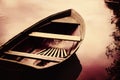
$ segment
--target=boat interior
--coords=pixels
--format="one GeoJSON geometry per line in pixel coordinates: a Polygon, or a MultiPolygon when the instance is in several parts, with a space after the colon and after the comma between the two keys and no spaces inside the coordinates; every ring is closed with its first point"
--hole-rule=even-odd
{"type": "Polygon", "coordinates": [[[26,37],[21,40],[23,41],[19,41],[16,45],[13,45],[13,46],[10,50],[6,51],[4,55],[1,55],[1,58],[12,60],[16,61],[20,63],[27,64],[29,65],[30,64],[25,61],[31,60],[30,67],[31,65],[38,66],[44,66],[49,62],[51,61],[57,63],[61,62],[66,59],[65,58],[69,56],[73,50],[76,50],[76,48],[81,40],[80,35],[80,24],[74,19],[70,17],[65,17],[67,18],[63,18],[52,20],[52,21],[41,26],[37,26],[39,27],[37,28],[26,37]]]}

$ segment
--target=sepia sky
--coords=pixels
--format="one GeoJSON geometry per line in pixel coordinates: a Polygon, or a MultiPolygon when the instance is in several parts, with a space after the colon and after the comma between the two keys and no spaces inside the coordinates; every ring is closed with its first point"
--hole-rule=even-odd
{"type": "Polygon", "coordinates": [[[112,13],[105,5],[104,0],[0,0],[0,45],[4,44],[6,42],[11,38],[28,27],[40,20],[54,13],[62,11],[71,8],[76,10],[83,18],[85,22],[86,27],[86,31],[84,40],[76,54],[77,54],[78,57],[82,65],[83,69],[79,77],[78,76],[78,80],[102,80],[106,77],[105,70],[104,70],[110,63],[110,59],[107,59],[107,57],[105,55],[106,46],[109,45],[112,40],[110,36],[111,35],[114,28],[114,27],[115,26],[110,24],[110,20],[112,15],[112,13]]]}

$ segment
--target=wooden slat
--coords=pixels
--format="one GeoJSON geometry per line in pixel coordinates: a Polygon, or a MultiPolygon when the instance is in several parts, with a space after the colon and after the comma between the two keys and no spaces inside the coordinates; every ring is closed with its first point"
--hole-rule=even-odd
{"type": "Polygon", "coordinates": [[[48,54],[48,53],[52,51],[52,49],[50,48],[48,49],[47,50],[47,51],[43,53],[44,56],[48,54]]]}
{"type": "Polygon", "coordinates": [[[47,56],[52,52],[53,52],[54,49],[52,47],[49,51],[50,52],[46,52],[48,53],[43,55],[47,56]]]}
{"type": "Polygon", "coordinates": [[[56,49],[54,47],[51,53],[50,51],[49,55],[48,53],[47,56],[51,56],[51,58],[54,53],[56,49]]]}
{"type": "Polygon", "coordinates": [[[45,49],[44,51],[39,53],[40,55],[44,55],[48,53],[50,49],[49,47],[49,49],[45,49]]]}
{"type": "Polygon", "coordinates": [[[50,33],[36,32],[31,32],[33,33],[29,34],[29,36],[40,37],[46,38],[59,39],[65,40],[76,41],[80,41],[80,37],[78,36],[67,35],[55,34],[50,33]]]}
{"type": "Polygon", "coordinates": [[[64,57],[68,56],[67,55],[67,53],[65,49],[63,49],[64,57]]]}
{"type": "Polygon", "coordinates": [[[57,49],[56,47],[55,52],[50,56],[55,57],[58,51],[58,48],[57,49]]]}
{"type": "Polygon", "coordinates": [[[56,55],[57,58],[59,58],[60,53],[61,53],[59,48],[56,55]]]}
{"type": "Polygon", "coordinates": [[[60,53],[61,51],[60,56],[61,57],[65,57],[63,56],[64,52],[63,54],[63,49],[60,49],[60,53]]]}
{"type": "Polygon", "coordinates": [[[41,59],[53,61],[60,62],[64,60],[64,58],[59,58],[47,56],[39,55],[27,53],[23,52],[13,51],[7,51],[9,52],[4,52],[7,54],[19,56],[31,58],[36,59],[41,59]]]}

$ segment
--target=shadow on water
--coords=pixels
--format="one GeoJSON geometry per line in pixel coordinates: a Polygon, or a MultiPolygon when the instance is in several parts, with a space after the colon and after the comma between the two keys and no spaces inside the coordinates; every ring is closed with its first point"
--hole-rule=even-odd
{"type": "MultiPolygon", "coordinates": [[[[46,69],[38,70],[26,68],[23,69],[25,70],[18,70],[17,71],[18,67],[15,67],[14,70],[11,70],[7,68],[8,66],[1,68],[0,72],[1,76],[1,80],[76,80],[78,76],[79,76],[82,69],[82,67],[79,60],[76,55],[77,54],[73,54],[72,56],[65,61],[59,64],[52,67],[46,69]]],[[[3,63],[1,64],[0,62],[0,65],[4,64],[3,63]]],[[[7,64],[6,62],[5,64],[7,64]]]]}

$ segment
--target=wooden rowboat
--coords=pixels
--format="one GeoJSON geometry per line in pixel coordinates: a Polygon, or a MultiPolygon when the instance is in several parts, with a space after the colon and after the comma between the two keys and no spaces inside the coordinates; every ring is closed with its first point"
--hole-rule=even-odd
{"type": "MultiPolygon", "coordinates": [[[[38,22],[22,32],[17,35],[10,40],[6,43],[0,47],[0,63],[5,62],[10,63],[14,63],[11,65],[22,65],[38,69],[48,68],[49,67],[59,64],[67,59],[74,53],[77,51],[82,41],[83,41],[85,29],[84,28],[84,23],[83,19],[77,12],[72,9],[69,9],[49,16],[46,18],[38,22]]],[[[2,63],[2,66],[7,66],[7,64],[3,65],[2,63]]]]}

